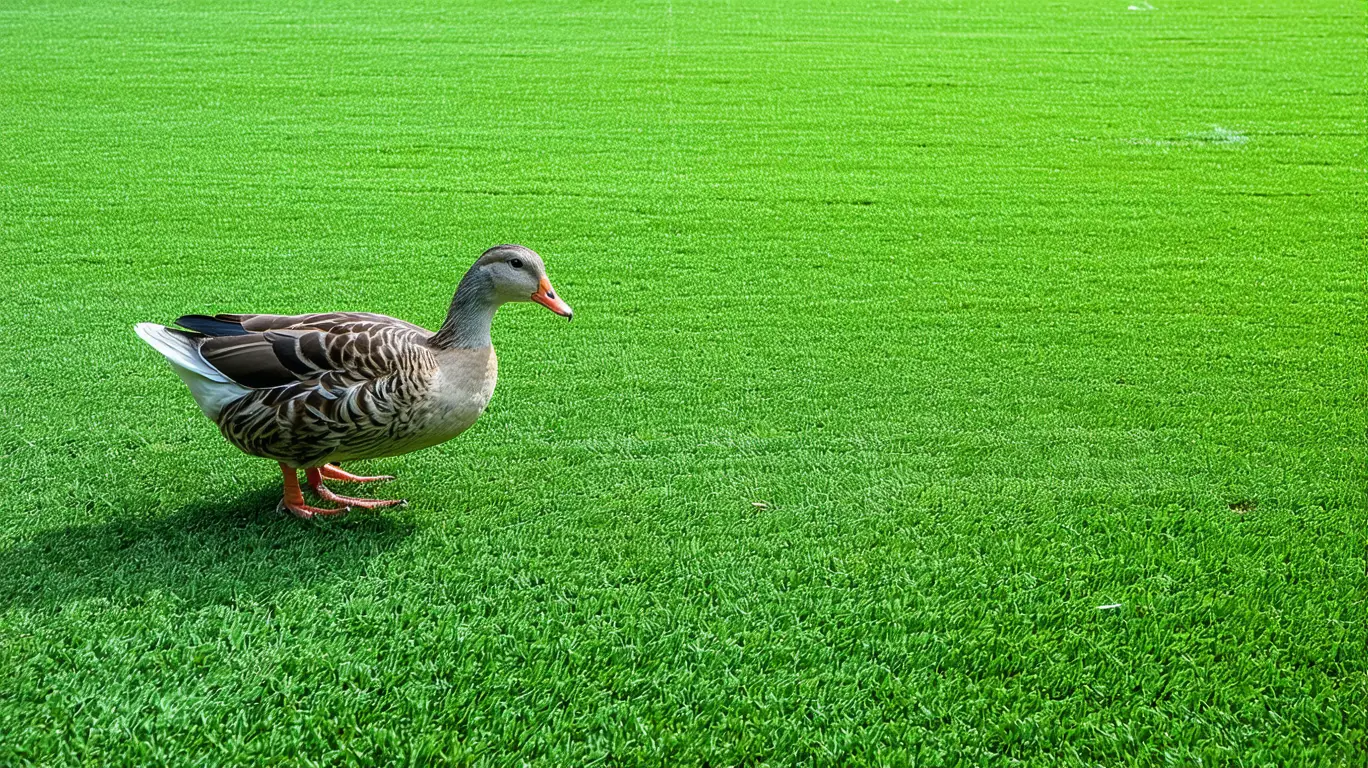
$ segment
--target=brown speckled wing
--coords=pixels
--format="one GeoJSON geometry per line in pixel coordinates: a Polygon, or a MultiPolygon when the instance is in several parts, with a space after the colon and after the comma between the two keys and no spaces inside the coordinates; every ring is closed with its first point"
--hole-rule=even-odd
{"type": "Polygon", "coordinates": [[[249,334],[208,338],[200,346],[201,353],[210,364],[236,382],[257,390],[227,406],[217,419],[224,436],[247,453],[284,461],[299,466],[310,466],[344,448],[353,455],[377,451],[403,434],[412,405],[425,395],[438,369],[436,358],[425,342],[430,333],[413,325],[382,316],[357,313],[334,313],[326,315],[286,316],[219,316],[242,324],[249,334]]]}
{"type": "Polygon", "coordinates": [[[210,364],[237,383],[256,389],[272,388],[317,379],[328,373],[340,374],[360,381],[392,373],[406,358],[416,354],[410,347],[421,347],[430,333],[416,326],[382,316],[334,313],[329,315],[283,316],[246,316],[252,319],[241,323],[249,334],[208,338],[200,346],[200,352],[210,364]],[[299,322],[305,317],[311,322],[299,322]]]}

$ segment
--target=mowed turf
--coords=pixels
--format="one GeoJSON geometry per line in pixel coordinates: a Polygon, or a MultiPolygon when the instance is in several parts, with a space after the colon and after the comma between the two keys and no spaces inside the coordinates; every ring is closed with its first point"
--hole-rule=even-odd
{"type": "Polygon", "coordinates": [[[0,765],[668,764],[672,765],[1361,764],[1368,738],[1368,633],[1365,629],[1365,51],[1359,2],[988,2],[351,3],[17,3],[0,7],[0,330],[0,765]],[[355,467],[401,477],[375,492],[409,498],[410,506],[318,525],[278,516],[279,471],[229,447],[131,325],[191,312],[371,310],[437,327],[459,276],[484,248],[507,241],[538,249],[577,317],[571,325],[532,305],[506,306],[494,324],[502,379],[485,418],[453,444],[355,467]]]}

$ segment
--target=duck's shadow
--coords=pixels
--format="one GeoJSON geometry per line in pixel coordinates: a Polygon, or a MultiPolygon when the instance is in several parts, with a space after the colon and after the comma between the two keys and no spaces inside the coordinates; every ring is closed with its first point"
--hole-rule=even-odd
{"type": "Polygon", "coordinates": [[[118,602],[151,598],[156,595],[194,607],[232,603],[243,597],[256,597],[302,585],[363,575],[370,562],[403,541],[414,528],[394,515],[374,512],[352,513],[347,520],[309,523],[275,512],[279,489],[265,487],[245,491],[235,498],[195,505],[160,519],[132,518],[47,531],[0,552],[0,612],[15,606],[34,610],[55,609],[79,599],[104,598],[118,602]]]}

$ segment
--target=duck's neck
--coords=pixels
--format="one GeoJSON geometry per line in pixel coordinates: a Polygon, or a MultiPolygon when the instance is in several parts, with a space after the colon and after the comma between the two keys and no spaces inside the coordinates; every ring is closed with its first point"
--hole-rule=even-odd
{"type": "Polygon", "coordinates": [[[461,281],[450,305],[445,321],[431,341],[434,346],[445,349],[456,348],[486,348],[492,346],[491,333],[492,320],[499,305],[494,301],[492,286],[486,276],[472,272],[461,281]]]}

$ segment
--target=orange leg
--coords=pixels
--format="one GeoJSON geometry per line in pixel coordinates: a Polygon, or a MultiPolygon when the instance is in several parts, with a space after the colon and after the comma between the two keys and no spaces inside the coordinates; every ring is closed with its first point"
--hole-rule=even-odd
{"type": "Polygon", "coordinates": [[[377,476],[358,476],[345,471],[340,467],[334,464],[326,464],[321,469],[321,474],[324,479],[336,480],[344,482],[359,483],[379,482],[393,480],[394,476],[387,475],[377,476]]]}
{"type": "MultiPolygon", "coordinates": [[[[280,505],[301,519],[311,519],[316,516],[331,516],[347,512],[346,506],[335,508],[321,508],[308,505],[304,501],[296,470],[284,463],[280,463],[284,481],[284,495],[280,505]]],[[[316,470],[307,470],[307,472],[316,472],[316,470]]]]}
{"type": "Polygon", "coordinates": [[[339,495],[326,488],[323,484],[323,471],[318,468],[309,468],[305,470],[308,484],[319,497],[330,502],[367,509],[380,508],[398,505],[407,503],[403,500],[385,500],[363,499],[339,495]]]}

